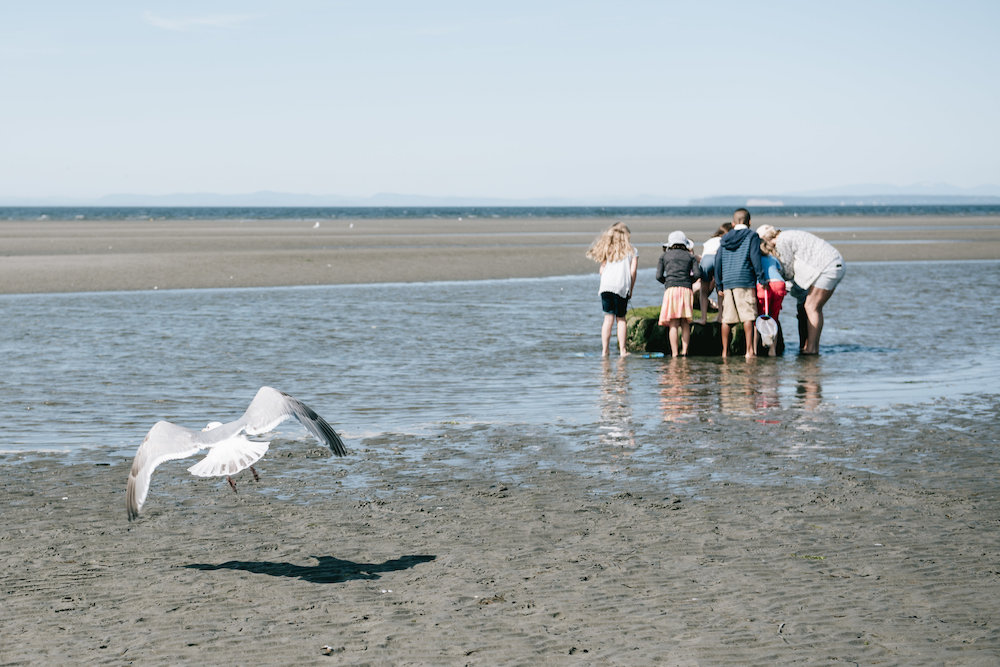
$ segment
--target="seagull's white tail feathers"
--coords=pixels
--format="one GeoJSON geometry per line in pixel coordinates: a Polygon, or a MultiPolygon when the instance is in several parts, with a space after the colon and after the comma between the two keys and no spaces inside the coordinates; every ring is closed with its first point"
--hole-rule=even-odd
{"type": "Polygon", "coordinates": [[[262,458],[268,449],[269,442],[251,441],[240,434],[220,442],[212,447],[204,459],[187,469],[191,474],[200,477],[229,476],[237,473],[249,467],[262,458]]]}

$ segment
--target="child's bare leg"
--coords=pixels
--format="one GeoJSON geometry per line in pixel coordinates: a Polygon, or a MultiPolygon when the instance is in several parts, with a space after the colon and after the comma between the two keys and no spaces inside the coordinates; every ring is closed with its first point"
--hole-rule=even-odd
{"type": "Polygon", "coordinates": [[[752,320],[747,322],[743,322],[744,339],[746,348],[746,358],[751,358],[756,356],[756,350],[755,346],[756,340],[756,332],[754,327],[754,323],[752,320]]]}
{"type": "Polygon", "coordinates": [[[681,319],[680,323],[682,335],[681,346],[681,356],[687,356],[690,339],[691,323],[688,319],[681,319]]]}
{"type": "Polygon", "coordinates": [[[609,356],[610,339],[615,318],[611,313],[605,313],[604,319],[601,332],[602,348],[602,356],[605,357],[609,356]]]}
{"type": "Polygon", "coordinates": [[[722,357],[726,358],[728,357],[731,326],[727,323],[723,322],[721,326],[722,350],[722,357]]]}
{"type": "Polygon", "coordinates": [[[668,334],[672,357],[677,357],[679,353],[678,328],[677,319],[671,319],[668,324],[668,334]]]}
{"type": "Polygon", "coordinates": [[[620,356],[624,357],[629,355],[626,344],[627,342],[627,324],[625,318],[617,318],[617,337],[619,348],[620,356]]]}
{"type": "Polygon", "coordinates": [[[700,282],[699,296],[701,313],[700,324],[707,324],[708,302],[708,295],[714,286],[714,280],[708,281],[702,279],[700,282]]]}

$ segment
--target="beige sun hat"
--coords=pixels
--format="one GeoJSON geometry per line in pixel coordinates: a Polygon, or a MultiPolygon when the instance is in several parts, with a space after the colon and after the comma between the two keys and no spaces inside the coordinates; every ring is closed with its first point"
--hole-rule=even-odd
{"type": "Polygon", "coordinates": [[[761,239],[769,240],[776,236],[779,231],[774,226],[767,224],[763,224],[757,228],[756,232],[761,239]]]}

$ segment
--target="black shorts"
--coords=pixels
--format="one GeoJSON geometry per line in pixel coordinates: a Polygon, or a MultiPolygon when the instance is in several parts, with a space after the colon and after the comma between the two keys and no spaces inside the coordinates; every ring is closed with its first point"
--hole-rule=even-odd
{"type": "Polygon", "coordinates": [[[611,292],[601,292],[601,299],[603,312],[608,313],[620,318],[625,317],[627,310],[628,299],[611,292]]]}

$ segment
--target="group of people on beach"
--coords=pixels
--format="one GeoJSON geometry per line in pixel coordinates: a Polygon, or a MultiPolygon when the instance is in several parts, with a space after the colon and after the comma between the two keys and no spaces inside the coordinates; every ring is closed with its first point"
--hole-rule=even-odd
{"type": "MultiPolygon", "coordinates": [[[[695,290],[699,293],[700,323],[706,325],[711,293],[717,290],[723,357],[728,357],[732,327],[741,325],[746,345],[746,358],[754,357],[762,336],[755,326],[758,316],[764,315],[776,322],[786,294],[791,294],[797,303],[800,355],[817,355],[824,322],[823,308],[844,276],[845,270],[843,257],[832,245],[811,233],[799,230],[781,230],[766,224],[754,230],[750,227],[751,214],[746,208],[739,208],[733,214],[731,222],[724,223],[704,244],[701,256],[694,254],[694,244],[683,231],[674,231],[668,237],[657,265],[656,278],[665,287],[658,323],[667,328],[672,356],[688,356],[695,290]]],[[[617,222],[603,232],[590,247],[586,256],[600,264],[600,294],[604,316],[601,335],[603,356],[608,356],[612,334],[617,325],[617,340],[621,356],[627,356],[627,328],[625,317],[636,279],[638,264],[638,250],[632,245],[630,229],[623,223],[617,222]]],[[[775,356],[775,343],[764,338],[769,356],[775,356]]]]}

